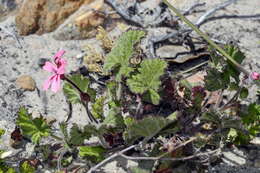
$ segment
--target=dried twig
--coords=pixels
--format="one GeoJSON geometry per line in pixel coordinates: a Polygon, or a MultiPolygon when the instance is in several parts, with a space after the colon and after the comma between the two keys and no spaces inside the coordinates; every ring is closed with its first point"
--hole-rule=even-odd
{"type": "Polygon", "coordinates": [[[171,158],[155,157],[137,157],[127,156],[123,154],[121,154],[119,155],[126,159],[131,160],[153,160],[155,161],[160,160],[175,161],[183,161],[192,159],[198,157],[202,156],[209,155],[216,153],[219,153],[220,151],[220,149],[216,149],[216,150],[205,152],[200,153],[189,156],[177,158],[171,158]]]}
{"type": "Polygon", "coordinates": [[[124,6],[116,2],[116,0],[106,0],[107,3],[115,10],[116,10],[119,15],[126,20],[137,25],[138,26],[139,26],[143,27],[143,23],[140,21],[142,21],[140,17],[136,16],[131,16],[125,8],[124,6]]]}
{"type": "Polygon", "coordinates": [[[256,14],[252,15],[224,15],[212,17],[210,17],[203,22],[202,24],[203,24],[207,22],[214,21],[212,20],[227,19],[258,19],[260,18],[260,14],[256,14]]]}
{"type": "MultiPolygon", "coordinates": [[[[221,150],[219,149],[207,152],[197,154],[185,157],[177,158],[165,158],[163,157],[169,153],[167,152],[165,153],[160,156],[156,157],[134,157],[125,155],[124,153],[130,150],[140,146],[144,144],[142,143],[141,143],[137,145],[133,145],[126,148],[121,151],[115,153],[95,166],[90,169],[87,173],[92,173],[105,164],[118,157],[122,157],[129,160],[163,160],[178,161],[182,161],[187,160],[201,156],[208,155],[209,155],[217,152],[221,150]]],[[[177,150],[177,149],[186,145],[189,143],[190,143],[197,139],[196,137],[193,137],[179,145],[172,150],[173,151],[177,150]]]]}
{"type": "Polygon", "coordinates": [[[204,14],[199,18],[195,24],[195,25],[199,26],[203,23],[204,23],[206,19],[207,19],[219,10],[223,9],[224,8],[225,8],[233,3],[237,2],[239,0],[229,0],[225,2],[220,4],[212,9],[211,9],[204,14]]]}
{"type": "Polygon", "coordinates": [[[131,146],[130,146],[121,151],[114,154],[104,160],[95,166],[90,169],[87,173],[92,173],[97,170],[97,169],[105,164],[110,161],[114,159],[124,153],[136,147],[138,145],[133,145],[131,146]]]}
{"type": "Polygon", "coordinates": [[[198,7],[205,6],[206,3],[195,3],[195,4],[188,8],[189,9],[184,10],[183,15],[189,15],[194,12],[194,10],[198,7]]]}

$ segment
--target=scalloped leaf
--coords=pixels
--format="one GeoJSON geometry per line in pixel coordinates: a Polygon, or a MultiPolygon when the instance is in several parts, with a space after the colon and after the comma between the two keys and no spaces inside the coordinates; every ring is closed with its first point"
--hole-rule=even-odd
{"type": "Polygon", "coordinates": [[[227,88],[229,83],[230,83],[230,78],[228,73],[222,73],[216,69],[212,68],[207,71],[207,76],[205,76],[205,86],[208,91],[215,91],[221,89],[225,89],[227,88]]]}
{"type": "Polygon", "coordinates": [[[160,97],[158,93],[157,92],[161,84],[160,78],[164,73],[167,66],[167,64],[165,61],[158,59],[151,59],[147,60],[144,60],[141,64],[140,68],[138,69],[139,73],[135,75],[131,76],[133,77],[127,80],[127,84],[132,92],[136,93],[137,94],[144,94],[144,93],[148,94],[148,98],[150,98],[151,102],[156,105],[159,104],[160,97]]]}
{"type": "Polygon", "coordinates": [[[97,119],[103,120],[104,118],[103,113],[104,113],[103,109],[104,103],[106,98],[103,96],[98,98],[97,98],[95,102],[92,106],[92,110],[91,111],[93,116],[97,119]]]}
{"type": "MultiPolygon", "coordinates": [[[[95,90],[91,88],[90,87],[90,80],[87,78],[79,74],[75,74],[68,77],[68,78],[84,92],[90,95],[90,99],[92,103],[95,100],[96,94],[95,90]]],[[[64,83],[63,89],[64,93],[68,100],[69,101],[74,104],[79,103],[81,103],[81,99],[80,94],[77,89],[73,87],[70,83],[66,82],[64,83]]]]}
{"type": "Polygon", "coordinates": [[[93,161],[98,162],[102,161],[104,158],[104,154],[106,150],[103,147],[99,146],[83,146],[79,147],[79,154],[81,157],[85,157],[88,158],[93,161]]]}
{"type": "Polygon", "coordinates": [[[46,137],[50,135],[51,129],[43,117],[33,119],[31,115],[32,114],[29,114],[26,108],[22,107],[21,107],[18,113],[18,117],[16,123],[21,129],[23,135],[29,137],[32,141],[34,143],[39,143],[39,142],[42,137],[46,137]]]}
{"type": "Polygon", "coordinates": [[[162,117],[156,117],[150,116],[138,121],[132,122],[127,128],[124,135],[125,139],[130,143],[134,142],[136,140],[141,137],[148,137],[148,138],[157,134],[158,133],[171,122],[167,119],[162,117]]]}
{"type": "Polygon", "coordinates": [[[85,126],[83,130],[79,128],[77,124],[73,124],[73,125],[70,131],[70,138],[69,143],[73,145],[77,145],[75,146],[81,145],[83,144],[85,139],[89,139],[92,135],[96,135],[97,134],[97,130],[96,130],[95,126],[89,124],[85,126]]]}
{"type": "Polygon", "coordinates": [[[117,68],[118,68],[118,72],[116,74],[116,79],[117,81],[121,81],[122,75],[126,77],[130,75],[128,74],[134,70],[130,66],[130,65],[129,61],[132,56],[134,53],[134,47],[139,41],[140,43],[141,38],[145,36],[145,32],[144,31],[136,30],[131,30],[122,34],[118,40],[117,40],[115,45],[107,56],[105,60],[104,67],[105,72],[111,71],[117,68]]]}
{"type": "Polygon", "coordinates": [[[118,108],[117,107],[113,107],[109,110],[109,114],[108,115],[104,120],[102,124],[106,126],[105,127],[111,128],[115,128],[122,129],[125,127],[124,120],[118,108]]]}

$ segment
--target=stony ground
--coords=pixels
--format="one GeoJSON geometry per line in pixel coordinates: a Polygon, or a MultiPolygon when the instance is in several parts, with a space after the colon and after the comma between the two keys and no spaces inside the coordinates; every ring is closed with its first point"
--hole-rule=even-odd
{"type": "MultiPolygon", "coordinates": [[[[69,109],[62,92],[55,94],[51,92],[46,92],[42,91],[42,85],[48,74],[41,69],[42,59],[51,59],[55,52],[62,48],[67,51],[66,58],[69,61],[68,72],[74,70],[80,66],[79,57],[82,56],[84,46],[87,44],[99,44],[95,39],[58,41],[53,38],[53,32],[39,36],[38,35],[20,36],[14,37],[12,33],[16,33],[16,28],[13,14],[0,20],[0,86],[0,127],[6,129],[9,135],[14,130],[15,126],[14,122],[18,108],[23,105],[27,106],[34,116],[41,114],[51,119],[55,117],[59,121],[63,120],[68,116],[69,109]],[[29,82],[29,86],[23,86],[30,90],[34,89],[33,91],[27,91],[20,88],[22,84],[17,84],[16,80],[24,75],[29,75],[33,81],[29,82]],[[35,81],[35,90],[34,88],[34,82],[35,81]]],[[[260,59],[260,17],[248,19],[241,16],[260,14],[260,4],[259,0],[241,1],[234,4],[224,10],[218,12],[215,16],[227,16],[218,20],[210,21],[201,28],[213,38],[222,41],[233,41],[240,46],[247,56],[246,62],[252,62],[253,68],[259,71],[260,67],[256,64],[260,59]]],[[[260,147],[258,140],[258,145],[254,145],[245,149],[230,149],[224,153],[224,161],[223,165],[219,165],[211,169],[211,172],[218,173],[216,172],[226,173],[241,172],[255,173],[260,172],[260,147]]],[[[79,105],[73,111],[71,122],[76,122],[83,125],[87,121],[86,115],[79,105]]],[[[105,168],[105,172],[117,173],[124,172],[122,168],[116,166],[116,163],[110,163],[105,168]]],[[[211,0],[200,0],[208,4],[202,9],[208,9],[224,0],[209,1],[211,0]]],[[[189,6],[191,1],[177,1],[177,7],[184,8],[189,6]]],[[[0,148],[10,148],[9,143],[9,138],[6,134],[3,144],[0,144],[0,148]]],[[[190,17],[193,21],[202,14],[198,13],[190,17]]]]}

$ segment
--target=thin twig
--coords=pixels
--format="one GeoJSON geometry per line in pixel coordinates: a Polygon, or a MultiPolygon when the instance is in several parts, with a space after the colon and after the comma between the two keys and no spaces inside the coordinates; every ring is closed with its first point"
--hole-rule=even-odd
{"type": "Polygon", "coordinates": [[[104,0],[115,10],[116,10],[119,15],[126,20],[137,25],[138,26],[139,26],[143,27],[143,23],[140,21],[142,21],[140,17],[134,16],[130,16],[130,15],[127,10],[128,9],[123,8],[125,7],[121,5],[114,0],[104,0]]]}
{"type": "Polygon", "coordinates": [[[202,156],[209,155],[213,154],[217,152],[220,152],[220,149],[216,149],[216,150],[205,152],[200,153],[189,156],[177,158],[172,158],[156,157],[137,157],[127,156],[121,153],[120,156],[126,159],[131,160],[152,160],[156,161],[159,160],[174,161],[183,161],[192,159],[198,157],[202,156]]]}
{"type": "Polygon", "coordinates": [[[181,75],[185,74],[183,73],[188,73],[204,65],[208,64],[209,61],[208,60],[204,62],[203,62],[188,69],[176,74],[176,76],[181,75]]]}
{"type": "Polygon", "coordinates": [[[92,173],[97,170],[97,169],[105,164],[110,161],[114,159],[119,156],[125,152],[126,152],[136,147],[136,145],[131,145],[133,146],[130,146],[121,151],[114,154],[110,156],[101,162],[90,169],[87,173],[92,173]]]}
{"type": "Polygon", "coordinates": [[[206,3],[197,3],[195,4],[188,8],[189,9],[184,10],[183,15],[188,15],[192,13],[193,13],[194,9],[198,7],[205,6],[206,3]]]}
{"type": "Polygon", "coordinates": [[[216,12],[219,10],[220,10],[238,1],[239,0],[229,0],[225,2],[220,4],[221,5],[216,6],[215,8],[211,9],[201,16],[195,24],[195,25],[200,26],[202,23],[216,12]]]}
{"type": "MultiPolygon", "coordinates": [[[[97,170],[97,169],[105,164],[110,161],[116,158],[116,157],[120,157],[120,156],[127,159],[132,160],[165,160],[169,159],[171,160],[174,158],[163,158],[168,152],[165,153],[157,157],[133,157],[125,155],[124,153],[136,147],[143,145],[143,143],[141,143],[137,145],[133,145],[126,148],[121,151],[117,152],[110,156],[109,157],[98,164],[90,169],[87,173],[93,173],[93,171],[97,170]],[[148,158],[149,159],[144,159],[144,158],[148,158]],[[156,158],[158,159],[155,159],[156,158]]],[[[181,147],[182,147],[193,141],[197,139],[196,137],[192,137],[192,138],[179,145],[171,151],[174,151],[181,147]]],[[[186,157],[183,158],[186,160],[188,160],[190,156],[186,157]]],[[[193,156],[193,158],[195,157],[202,156],[200,155],[195,155],[197,156],[193,156]]],[[[206,155],[205,153],[202,155],[206,155]]],[[[209,152],[208,154],[210,154],[209,152]]],[[[179,157],[178,159],[180,159],[179,157]]]]}
{"type": "Polygon", "coordinates": [[[201,25],[207,22],[208,22],[221,19],[255,19],[253,18],[258,19],[260,18],[260,14],[255,14],[253,15],[223,15],[219,16],[211,17],[207,19],[203,22],[202,21],[201,25]]]}

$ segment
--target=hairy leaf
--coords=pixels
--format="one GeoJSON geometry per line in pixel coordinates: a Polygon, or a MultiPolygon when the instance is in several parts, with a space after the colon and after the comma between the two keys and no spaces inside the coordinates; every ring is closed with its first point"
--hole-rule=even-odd
{"type": "Polygon", "coordinates": [[[116,80],[119,81],[121,80],[122,76],[126,76],[126,78],[133,69],[128,65],[130,65],[129,61],[132,56],[134,52],[134,45],[138,43],[139,42],[141,38],[145,36],[145,32],[136,30],[131,30],[122,34],[120,38],[116,41],[115,45],[112,49],[110,53],[108,55],[105,60],[104,66],[104,70],[109,71],[111,71],[118,67],[118,71],[116,75],[116,80]]]}
{"type": "Polygon", "coordinates": [[[135,75],[131,76],[133,77],[127,80],[127,84],[129,87],[131,91],[137,94],[143,94],[148,91],[148,94],[153,104],[158,104],[159,102],[160,97],[158,93],[157,92],[159,88],[160,84],[161,86],[160,76],[164,74],[165,68],[167,67],[167,63],[161,60],[157,59],[154,59],[150,60],[145,60],[141,63],[141,67],[138,69],[139,73],[135,75]]]}
{"type": "Polygon", "coordinates": [[[20,170],[19,168],[20,173],[32,173],[36,172],[36,170],[33,166],[32,167],[28,161],[23,162],[20,166],[20,170]]]}
{"type": "Polygon", "coordinates": [[[18,117],[16,122],[18,126],[20,126],[23,135],[28,137],[31,138],[32,142],[35,143],[39,143],[40,139],[43,137],[49,136],[50,134],[51,129],[50,127],[42,117],[33,119],[31,115],[27,111],[24,107],[21,107],[18,113],[18,117]]]}
{"type": "Polygon", "coordinates": [[[62,133],[64,137],[64,139],[67,143],[69,139],[68,131],[67,130],[68,126],[67,123],[63,122],[61,122],[60,124],[59,122],[59,126],[62,133]]]}
{"type": "Polygon", "coordinates": [[[81,157],[85,157],[90,158],[90,159],[96,161],[94,162],[99,162],[104,159],[104,155],[102,154],[104,154],[106,150],[103,147],[99,146],[82,146],[80,147],[79,148],[79,154],[81,157]]]}
{"type": "Polygon", "coordinates": [[[92,114],[96,119],[100,119],[103,120],[104,118],[103,113],[103,109],[105,98],[106,97],[101,97],[97,99],[96,100],[95,102],[92,106],[92,111],[91,109],[92,114]]]}
{"type": "MultiPolygon", "coordinates": [[[[79,74],[75,74],[68,77],[68,78],[84,92],[88,94],[90,96],[90,100],[93,102],[95,100],[96,94],[95,90],[91,88],[90,87],[90,80],[87,78],[79,74]]],[[[74,104],[79,103],[81,103],[81,99],[79,91],[71,84],[67,82],[66,81],[63,87],[63,90],[65,95],[70,102],[74,104]]]]}
{"type": "Polygon", "coordinates": [[[125,127],[124,120],[119,110],[117,109],[119,108],[113,107],[112,107],[109,112],[108,116],[105,119],[103,123],[103,125],[105,125],[107,127],[122,129],[125,127]]]}
{"type": "Polygon", "coordinates": [[[132,142],[141,137],[150,137],[157,134],[158,133],[165,127],[169,124],[169,120],[165,118],[161,117],[156,117],[150,116],[138,121],[138,120],[130,124],[131,125],[127,127],[124,137],[125,135],[125,139],[131,143],[132,142]]]}
{"type": "Polygon", "coordinates": [[[228,85],[230,82],[229,76],[228,73],[222,73],[216,69],[212,68],[207,71],[207,76],[205,78],[205,86],[208,91],[215,91],[221,89],[226,89],[228,85]]]}
{"type": "Polygon", "coordinates": [[[79,128],[77,124],[73,124],[73,125],[70,131],[70,138],[69,143],[73,145],[77,145],[75,146],[81,145],[83,144],[85,139],[89,139],[91,136],[96,134],[96,129],[93,125],[89,125],[91,124],[85,126],[83,130],[79,128]]]}

